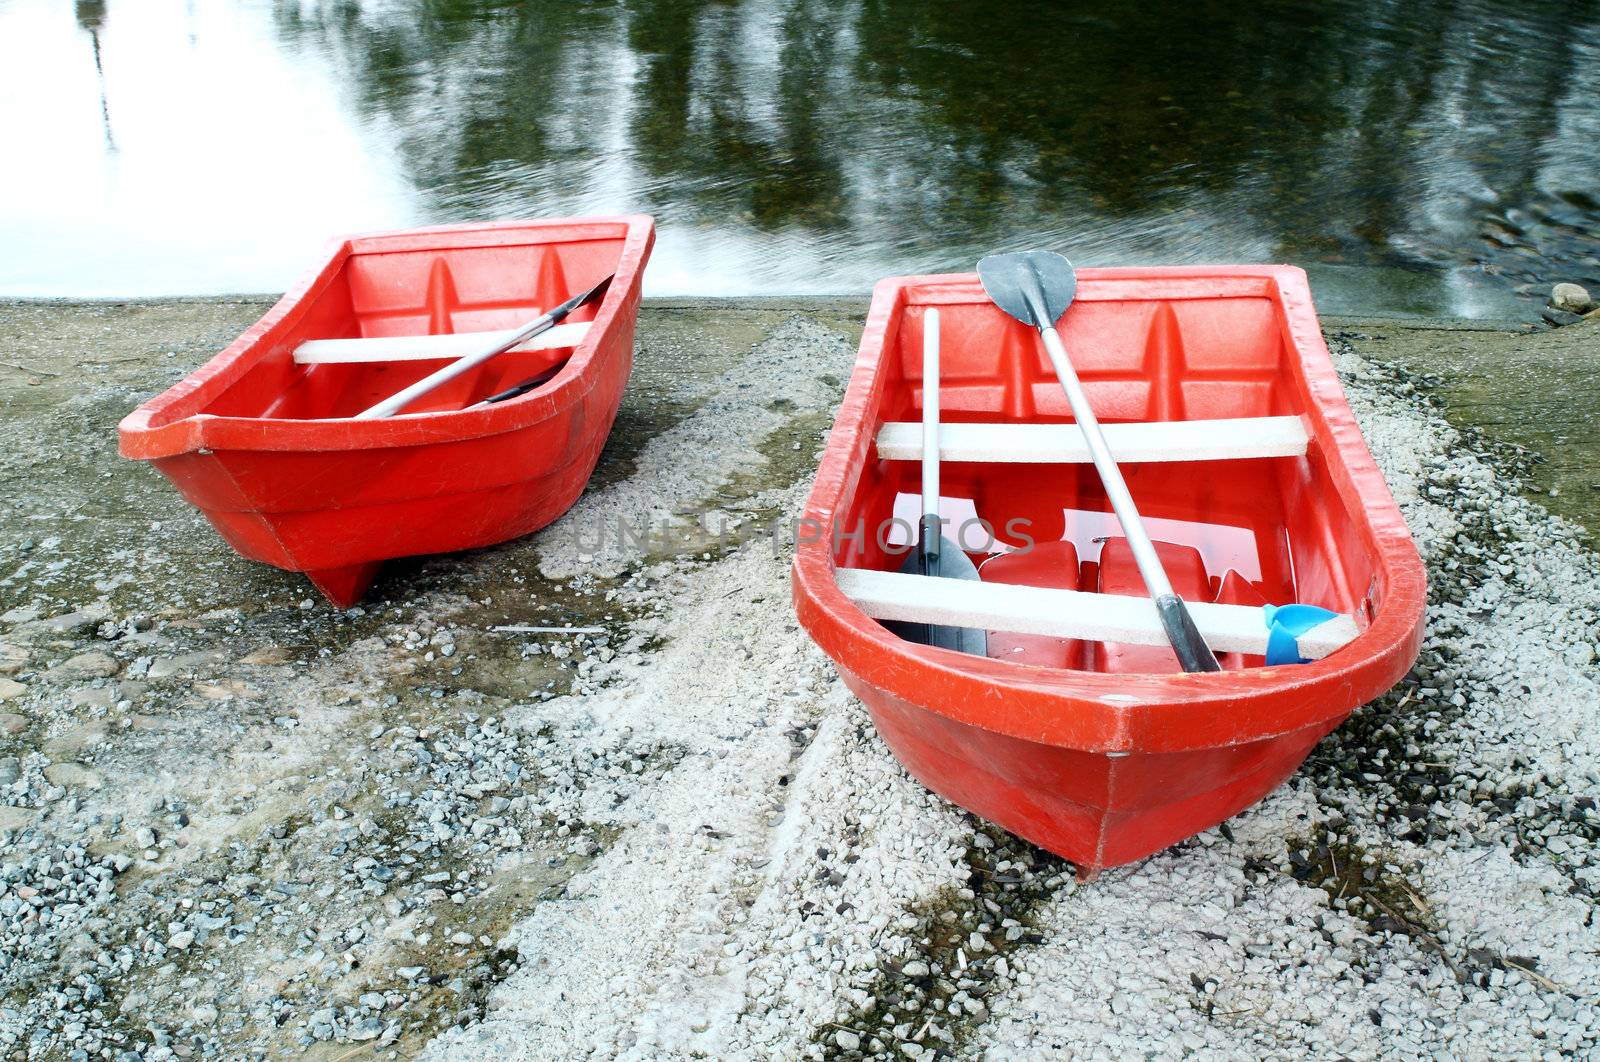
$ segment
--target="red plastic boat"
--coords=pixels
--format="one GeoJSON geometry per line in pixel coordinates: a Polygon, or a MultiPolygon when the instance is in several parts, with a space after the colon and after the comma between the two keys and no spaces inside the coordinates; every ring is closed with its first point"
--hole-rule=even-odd
{"type": "Polygon", "coordinates": [[[886,742],[916,778],[948,799],[1074,862],[1085,876],[1144,857],[1236,814],[1285,780],[1324,734],[1403,677],[1418,653],[1425,597],[1425,572],[1408,531],[1349,410],[1320,333],[1303,272],[1286,266],[1080,270],[1077,298],[1058,325],[1174,586],[1222,663],[1221,673],[1181,673],[1036,333],[991,304],[974,275],[887,279],[878,286],[851,381],[802,518],[792,579],[798,618],[869,709],[886,742]],[[928,307],[939,307],[943,345],[940,515],[979,567],[980,582],[897,573],[918,514],[922,327],[928,307]],[[1271,604],[1319,605],[1337,615],[1301,635],[1293,654],[1311,662],[1265,665],[1271,604]],[[878,621],[944,623],[989,631],[986,657],[902,641],[878,621]]]}
{"type": "Polygon", "coordinates": [[[532,532],[562,515],[583,491],[610,430],[630,371],[642,273],[653,243],[653,222],[645,215],[455,226],[351,237],[334,242],[327,260],[230,346],[187,378],[132,412],[120,425],[121,453],[154,463],[244,557],[303,573],[336,605],[347,608],[363,595],[384,559],[486,546],[532,532]],[[563,326],[465,373],[388,419],[356,420],[354,415],[491,340],[490,332],[515,328],[614,273],[604,297],[574,311],[563,326]],[[467,409],[501,390],[554,371],[548,380],[520,397],[467,409]]]}

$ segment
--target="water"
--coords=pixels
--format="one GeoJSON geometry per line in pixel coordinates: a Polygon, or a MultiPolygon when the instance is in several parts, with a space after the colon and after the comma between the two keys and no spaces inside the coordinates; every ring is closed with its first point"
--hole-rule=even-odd
{"type": "Polygon", "coordinates": [[[1128,4],[963,4],[908,0],[622,0],[616,2],[125,0],[0,0],[0,133],[9,158],[0,168],[0,294],[145,295],[280,290],[313,261],[324,238],[345,231],[470,219],[643,210],[662,227],[646,288],[654,294],[859,293],[888,273],[970,269],[982,252],[1046,244],[1085,264],[1290,261],[1307,267],[1324,311],[1533,316],[1551,280],[1600,283],[1600,11],[1593,2],[1391,2],[1128,4]]]}

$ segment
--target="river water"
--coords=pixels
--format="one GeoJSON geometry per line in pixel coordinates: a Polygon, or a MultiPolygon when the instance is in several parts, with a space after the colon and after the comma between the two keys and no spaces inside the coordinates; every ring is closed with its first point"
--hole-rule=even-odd
{"type": "Polygon", "coordinates": [[[964,270],[989,251],[1043,244],[1086,264],[1290,261],[1308,269],[1323,310],[1533,317],[1553,280],[1600,283],[1600,6],[1592,2],[1421,2],[963,3],[922,0],[464,0],[251,2],[247,0],[0,0],[0,260],[0,294],[68,296],[258,292],[284,289],[334,233],[469,219],[632,211],[656,214],[661,234],[646,286],[651,294],[860,293],[888,273],[964,270]]]}

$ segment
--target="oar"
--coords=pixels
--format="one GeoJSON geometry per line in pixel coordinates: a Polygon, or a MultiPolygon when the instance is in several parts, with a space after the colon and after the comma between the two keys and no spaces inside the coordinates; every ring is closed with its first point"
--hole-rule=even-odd
{"type": "Polygon", "coordinates": [[[1071,263],[1062,256],[1046,250],[987,256],[978,263],[979,277],[987,294],[1004,312],[1038,330],[1087,444],[1094,464],[1155,605],[1169,641],[1186,672],[1218,671],[1221,667],[1197,629],[1185,604],[1174,592],[1062,342],[1055,325],[1072,301],[1077,281],[1071,263]]]}
{"type": "MultiPolygon", "coordinates": [[[[923,439],[921,515],[916,549],[908,556],[899,571],[929,577],[978,581],[980,576],[962,547],[943,536],[939,507],[939,441],[940,343],[938,310],[929,308],[924,317],[923,363],[923,439]]],[[[984,630],[917,623],[891,623],[885,625],[907,640],[980,656],[987,656],[987,634],[984,630]]]]}
{"type": "Polygon", "coordinates": [[[564,358],[561,361],[538,374],[502,391],[481,400],[469,408],[476,408],[501,402],[524,394],[555,378],[562,370],[570,359],[564,358]]]}
{"type": "Polygon", "coordinates": [[[603,295],[615,274],[577,295],[497,341],[490,347],[480,352],[464,356],[356,415],[354,419],[377,419],[393,415],[417,399],[473,368],[552,328],[574,310],[603,295]]]}

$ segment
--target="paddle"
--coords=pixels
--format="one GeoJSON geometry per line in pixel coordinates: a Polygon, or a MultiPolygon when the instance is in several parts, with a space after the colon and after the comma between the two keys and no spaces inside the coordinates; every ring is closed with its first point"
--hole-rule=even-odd
{"type": "Polygon", "coordinates": [[[482,351],[464,356],[356,415],[353,419],[376,419],[391,416],[419,398],[475,367],[554,327],[575,309],[603,295],[614,274],[516,330],[507,337],[496,340],[492,346],[482,351]]]}
{"type": "Polygon", "coordinates": [[[1186,606],[1173,590],[1071,362],[1055,326],[1072,301],[1077,283],[1072,265],[1064,256],[1043,250],[987,256],[978,263],[979,277],[989,298],[1007,314],[1038,330],[1077,422],[1086,439],[1094,465],[1156,607],[1169,642],[1186,672],[1220,671],[1220,665],[1198,631],[1186,606]]]}
{"type": "Polygon", "coordinates": [[[538,374],[502,391],[481,400],[469,408],[476,408],[501,402],[522,395],[555,378],[562,370],[570,359],[563,358],[560,362],[538,374]]]}
{"type": "MultiPolygon", "coordinates": [[[[917,546],[909,555],[899,571],[929,577],[979,581],[978,571],[962,548],[943,536],[939,507],[939,441],[940,343],[938,310],[929,308],[925,313],[924,323],[922,502],[917,546]]],[[[888,623],[887,627],[906,640],[979,656],[987,656],[987,633],[983,630],[918,623],[888,623]]]]}

